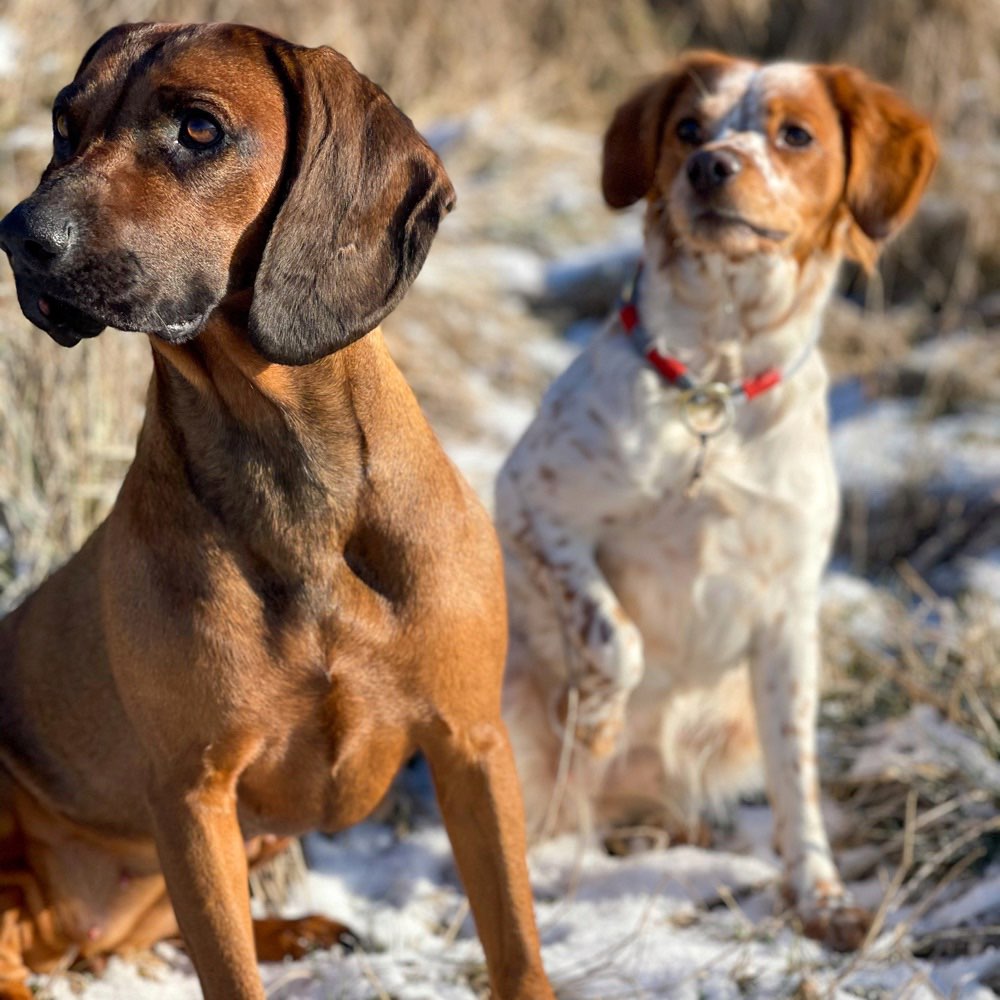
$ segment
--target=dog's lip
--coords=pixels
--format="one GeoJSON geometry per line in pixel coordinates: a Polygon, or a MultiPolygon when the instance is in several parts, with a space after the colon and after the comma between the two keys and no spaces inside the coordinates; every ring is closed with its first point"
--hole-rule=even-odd
{"type": "Polygon", "coordinates": [[[184,320],[172,323],[165,324],[163,331],[172,337],[189,337],[194,335],[201,327],[205,321],[207,313],[203,312],[194,317],[184,320]]]}
{"type": "MultiPolygon", "coordinates": [[[[34,303],[37,314],[28,318],[62,346],[73,347],[82,340],[95,337],[103,331],[107,322],[71,304],[47,294],[40,294],[35,297],[34,303]]],[[[159,322],[113,323],[117,328],[127,331],[145,333],[153,333],[172,343],[183,343],[191,339],[199,333],[208,317],[209,309],[189,318],[169,323],[159,322]]]]}
{"type": "Polygon", "coordinates": [[[125,328],[152,334],[172,344],[183,344],[193,339],[200,333],[214,308],[214,306],[188,318],[167,323],[160,320],[159,324],[146,324],[142,323],[125,328]]]}
{"type": "Polygon", "coordinates": [[[780,242],[788,237],[788,232],[759,225],[736,212],[728,210],[708,209],[696,214],[695,222],[703,222],[715,225],[732,226],[740,226],[748,229],[762,237],[775,242],[780,242]]]}
{"type": "Polygon", "coordinates": [[[104,324],[98,319],[70,304],[47,294],[40,294],[35,297],[35,307],[39,316],[29,318],[61,346],[74,347],[83,339],[89,339],[97,336],[104,330],[104,324]]]}

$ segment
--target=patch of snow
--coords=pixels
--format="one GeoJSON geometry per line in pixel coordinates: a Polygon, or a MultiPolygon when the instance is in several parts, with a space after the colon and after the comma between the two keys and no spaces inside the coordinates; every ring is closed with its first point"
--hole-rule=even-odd
{"type": "Polygon", "coordinates": [[[864,385],[858,377],[839,381],[831,385],[829,392],[829,409],[831,426],[859,417],[867,411],[872,405],[865,392],[864,385]]]}
{"type": "Polygon", "coordinates": [[[823,581],[821,591],[821,604],[827,614],[833,613],[839,617],[845,630],[857,641],[878,646],[886,634],[889,617],[884,596],[873,584],[862,578],[845,572],[829,571],[823,581]]]}
{"type": "Polygon", "coordinates": [[[565,339],[570,343],[580,348],[584,348],[596,333],[605,326],[606,320],[588,319],[575,320],[565,331],[565,339]]]}
{"type": "MultiPolygon", "coordinates": [[[[567,340],[562,340],[554,338],[541,338],[527,342],[519,346],[519,350],[533,361],[538,368],[554,379],[566,369],[579,352],[578,342],[571,341],[567,332],[567,340]]],[[[534,406],[531,416],[534,417],[534,406]]]]}
{"type": "Polygon", "coordinates": [[[867,733],[874,740],[873,744],[861,750],[851,766],[850,777],[857,781],[911,773],[918,769],[927,769],[946,775],[957,770],[974,777],[977,785],[993,795],[1000,795],[1000,764],[987,753],[983,746],[946,721],[933,706],[921,704],[913,707],[906,716],[888,720],[870,728],[867,733]]]}
{"type": "Polygon", "coordinates": [[[875,499],[886,498],[901,488],[918,487],[932,493],[957,493],[967,497],[988,498],[1000,491],[1000,412],[991,407],[972,413],[940,417],[931,422],[922,421],[918,402],[889,400],[879,402],[852,419],[844,421],[833,428],[833,449],[842,488],[861,492],[875,499]]]}
{"type": "Polygon", "coordinates": [[[940,963],[928,969],[929,978],[940,992],[936,996],[943,994],[952,1000],[996,1000],[997,994],[992,988],[982,985],[982,980],[988,977],[995,983],[1000,976],[1000,949],[990,949],[982,954],[940,963]]]}
{"type": "Polygon", "coordinates": [[[994,549],[979,557],[962,557],[956,560],[956,569],[962,578],[962,588],[971,593],[994,600],[1000,606],[1000,549],[994,549]]]}
{"type": "Polygon", "coordinates": [[[463,117],[439,119],[431,123],[419,125],[419,129],[423,137],[435,152],[443,156],[452,147],[467,139],[474,129],[477,117],[482,117],[485,112],[479,111],[463,117]]]}
{"type": "Polygon", "coordinates": [[[21,40],[19,33],[11,24],[6,21],[0,20],[0,78],[9,79],[23,71],[20,58],[21,40]]]}
{"type": "MultiPolygon", "coordinates": [[[[969,890],[956,899],[948,902],[926,916],[920,922],[915,929],[919,935],[976,921],[995,925],[1000,923],[1000,862],[987,870],[969,890]]],[[[1000,960],[1000,952],[996,957],[1000,960]]]]}
{"type": "MultiPolygon", "coordinates": [[[[740,809],[740,823],[749,820],[748,839],[759,844],[748,854],[683,846],[615,858],[573,837],[558,838],[537,847],[530,858],[544,961],[559,995],[573,1000],[747,998],[762,1000],[792,996],[805,979],[828,997],[846,1000],[864,990],[883,997],[912,984],[911,996],[934,996],[932,985],[964,1000],[979,1000],[988,995],[976,982],[989,966],[989,955],[936,964],[869,956],[854,969],[849,958],[827,954],[818,944],[798,937],[774,915],[777,862],[766,843],[771,816],[765,806],[740,809]]],[[[402,1000],[473,1000],[482,981],[483,955],[466,910],[446,834],[437,822],[425,820],[403,837],[379,823],[364,823],[333,838],[310,836],[304,846],[311,871],[285,913],[322,912],[346,923],[360,936],[361,946],[354,954],[315,953],[299,961],[261,967],[268,995],[273,1000],[364,1000],[382,994],[402,1000]]],[[[101,977],[55,976],[47,980],[44,995],[54,1000],[184,1000],[200,996],[189,961],[177,950],[163,944],[157,948],[160,964],[111,961],[101,977]]],[[[989,904],[989,887],[975,899],[952,905],[935,927],[967,918],[989,904]]]]}
{"type": "Polygon", "coordinates": [[[640,247],[630,240],[626,242],[587,248],[561,257],[548,266],[545,277],[545,290],[550,297],[559,298],[574,294],[581,284],[597,282],[619,288],[634,275],[636,267],[642,255],[640,247]]]}

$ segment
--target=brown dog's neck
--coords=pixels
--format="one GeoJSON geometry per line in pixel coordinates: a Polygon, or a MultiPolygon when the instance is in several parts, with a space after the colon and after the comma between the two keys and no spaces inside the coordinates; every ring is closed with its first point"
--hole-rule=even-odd
{"type": "Polygon", "coordinates": [[[316,579],[327,557],[351,534],[366,477],[370,430],[381,393],[380,376],[394,370],[378,330],[335,354],[305,367],[291,368],[266,363],[247,343],[245,331],[227,316],[217,316],[192,343],[174,346],[153,338],[154,371],[135,463],[168,473],[157,480],[196,499],[214,526],[213,530],[282,577],[316,579]]]}

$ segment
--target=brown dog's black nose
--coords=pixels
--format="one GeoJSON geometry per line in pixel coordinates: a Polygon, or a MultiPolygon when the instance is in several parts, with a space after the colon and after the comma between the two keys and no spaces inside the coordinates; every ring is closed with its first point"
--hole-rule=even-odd
{"type": "Polygon", "coordinates": [[[732,177],[740,172],[741,168],[740,160],[735,154],[721,150],[703,150],[692,154],[687,163],[687,176],[694,191],[700,195],[706,195],[725,184],[732,177]]]}
{"type": "Polygon", "coordinates": [[[75,228],[67,218],[36,208],[32,209],[27,202],[21,202],[0,223],[0,248],[14,259],[20,257],[24,262],[37,268],[45,269],[68,252],[75,240],[75,228]]]}

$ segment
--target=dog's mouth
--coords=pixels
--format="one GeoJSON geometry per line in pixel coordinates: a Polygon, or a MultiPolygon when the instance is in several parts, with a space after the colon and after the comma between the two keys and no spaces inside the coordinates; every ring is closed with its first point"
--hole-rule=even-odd
{"type": "Polygon", "coordinates": [[[781,242],[789,236],[789,232],[760,225],[733,211],[713,208],[704,210],[695,215],[693,221],[696,226],[712,233],[722,235],[726,230],[741,229],[772,242],[781,242]]]}
{"type": "Polygon", "coordinates": [[[83,339],[93,338],[102,332],[106,325],[103,321],[64,301],[45,294],[39,294],[30,289],[18,287],[18,297],[22,311],[31,322],[45,332],[57,343],[65,347],[74,347],[83,339]]]}
{"type": "Polygon", "coordinates": [[[158,329],[151,332],[171,343],[180,344],[192,339],[199,333],[207,318],[209,310],[187,319],[164,324],[158,329]]]}
{"type": "Polygon", "coordinates": [[[132,316],[99,316],[67,301],[19,281],[17,285],[18,300],[22,311],[28,320],[45,332],[59,345],[69,348],[76,346],[81,340],[94,338],[110,325],[125,331],[151,333],[170,343],[179,344],[191,340],[201,331],[210,310],[206,310],[186,318],[169,322],[158,316],[145,318],[132,316]]]}

